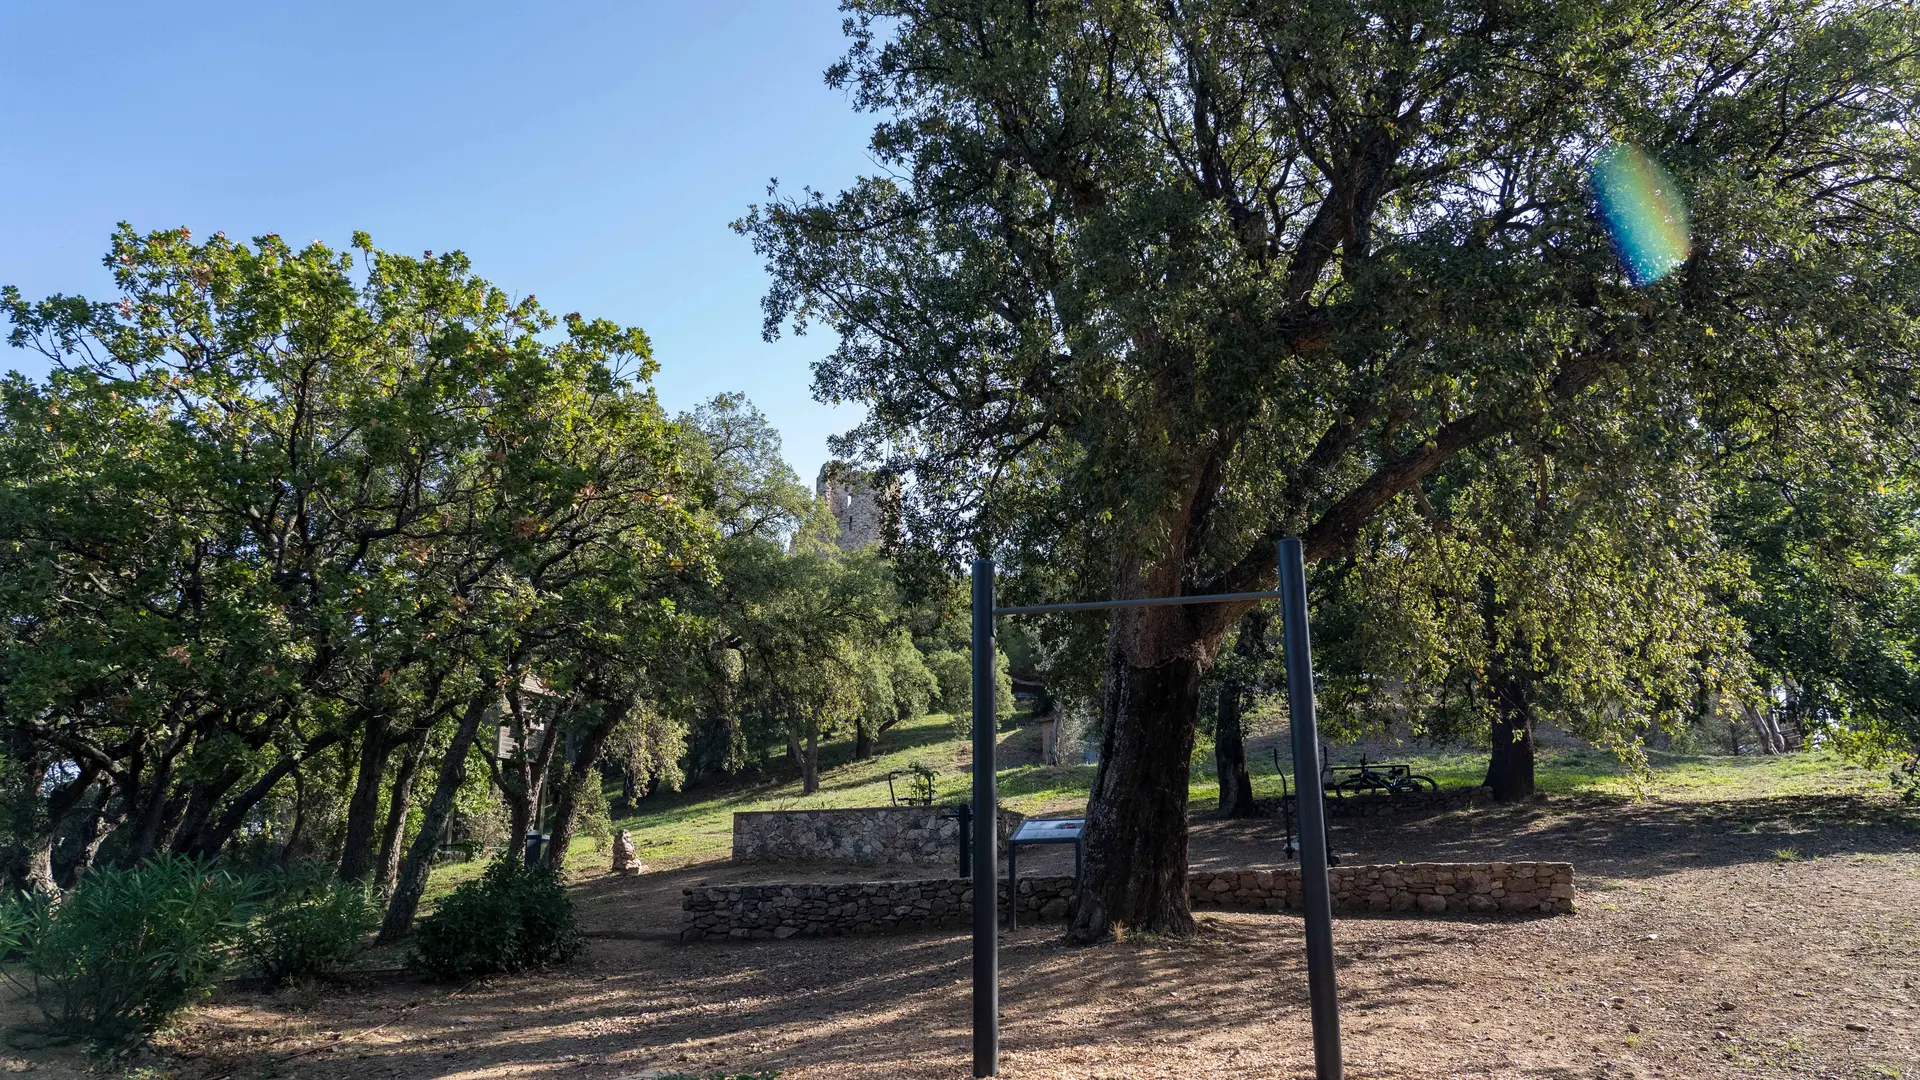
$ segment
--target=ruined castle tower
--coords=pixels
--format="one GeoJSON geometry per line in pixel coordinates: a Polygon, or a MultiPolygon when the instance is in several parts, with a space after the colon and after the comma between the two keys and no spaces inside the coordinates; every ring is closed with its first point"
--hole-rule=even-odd
{"type": "Polygon", "coordinates": [[[890,474],[862,472],[843,462],[831,461],[822,466],[816,482],[816,494],[825,501],[838,526],[838,545],[846,551],[886,540],[893,529],[897,528],[900,492],[898,478],[890,474]]]}

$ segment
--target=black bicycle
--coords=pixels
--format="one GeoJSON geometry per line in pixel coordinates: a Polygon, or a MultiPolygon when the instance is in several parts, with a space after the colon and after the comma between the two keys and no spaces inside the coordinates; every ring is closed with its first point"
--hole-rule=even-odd
{"type": "Polygon", "coordinates": [[[1404,764],[1369,764],[1363,755],[1357,765],[1337,765],[1327,767],[1331,778],[1327,789],[1337,797],[1375,793],[1397,794],[1438,791],[1437,782],[1426,776],[1411,773],[1411,766],[1404,764]]]}

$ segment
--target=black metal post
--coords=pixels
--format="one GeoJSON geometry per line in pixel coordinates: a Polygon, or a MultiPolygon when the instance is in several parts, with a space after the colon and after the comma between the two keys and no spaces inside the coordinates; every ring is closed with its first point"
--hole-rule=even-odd
{"type": "Polygon", "coordinates": [[[972,567],[973,820],[976,826],[973,859],[973,1076],[977,1078],[998,1075],[998,1027],[997,796],[996,753],[997,715],[995,697],[994,563],[989,557],[976,558],[972,567]]]}
{"type": "Polygon", "coordinates": [[[1315,714],[1303,549],[1300,539],[1290,538],[1278,542],[1279,572],[1297,806],[1300,829],[1300,870],[1303,898],[1310,1005],[1317,1080],[1342,1080],[1343,1073],[1332,934],[1332,909],[1319,744],[1315,714]]]}

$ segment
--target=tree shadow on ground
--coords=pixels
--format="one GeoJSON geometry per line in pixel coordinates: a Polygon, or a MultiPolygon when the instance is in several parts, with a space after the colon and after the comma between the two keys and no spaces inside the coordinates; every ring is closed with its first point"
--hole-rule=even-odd
{"type": "MultiPolygon", "coordinates": [[[[281,1059],[213,1057],[201,1063],[200,1079],[265,1071],[287,1076],[354,1075],[352,1054],[376,1050],[381,1073],[458,1075],[481,1061],[499,1070],[563,1062],[579,1077],[626,1076],[651,1068],[756,1070],[786,1068],[799,1050],[811,1066],[869,1066],[905,1055],[914,1065],[961,1064],[971,1043],[968,939],[951,935],[861,939],[855,963],[844,939],[680,946],[625,941],[593,942],[587,960],[567,971],[444,988],[400,978],[361,989],[366,1028],[398,1013],[409,1014],[412,1037],[397,1043],[353,1041],[347,1051],[281,1059]],[[754,1043],[781,1042],[788,1052],[771,1055],[720,1049],[723,1038],[751,1031],[754,1043]],[[816,1043],[807,1028],[831,1023],[832,1036],[816,1043]]],[[[1002,953],[1003,1050],[1010,1055],[1067,1051],[1097,1041],[1175,1045],[1198,1038],[1306,1028],[1305,967],[1283,917],[1260,926],[1207,921],[1193,940],[1116,943],[1090,949],[1063,947],[1057,926],[1005,935],[1002,953]],[[1218,971],[1225,962],[1247,967],[1246,981],[1221,980],[1218,971]]],[[[1358,1014],[1401,1007],[1406,993],[1446,987],[1445,979],[1412,971],[1392,989],[1357,988],[1345,995],[1344,1007],[1358,1014]]],[[[259,995],[233,994],[234,1001],[271,1003],[259,995]]]]}
{"type": "MultiPolygon", "coordinates": [[[[1797,795],[1721,801],[1674,801],[1595,797],[1557,797],[1508,806],[1492,806],[1426,816],[1382,817],[1332,822],[1329,833],[1342,861],[1362,863],[1519,861],[1567,861],[1583,875],[1622,878],[1654,877],[1684,869],[1867,853],[1911,851],[1920,839],[1920,815],[1890,799],[1863,795],[1797,795]]],[[[1192,840],[1195,866],[1284,865],[1281,822],[1271,819],[1231,820],[1196,821],[1192,840]]]]}

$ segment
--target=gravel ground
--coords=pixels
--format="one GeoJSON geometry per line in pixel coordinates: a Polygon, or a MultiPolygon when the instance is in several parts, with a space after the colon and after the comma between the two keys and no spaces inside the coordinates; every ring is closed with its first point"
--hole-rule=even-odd
{"type": "MultiPolygon", "coordinates": [[[[1371,821],[1337,826],[1334,846],[1353,860],[1571,859],[1579,872],[1580,915],[1554,918],[1342,918],[1335,924],[1346,1059],[1354,1080],[1466,1078],[1920,1077],[1920,826],[1896,806],[1867,798],[1828,797],[1711,803],[1638,803],[1563,799],[1414,821],[1371,821]]],[[[961,934],[686,945],[674,941],[680,888],[698,881],[797,877],[793,868],[714,865],[580,884],[584,925],[596,936],[580,963],[552,973],[443,988],[376,971],[345,987],[270,996],[229,987],[166,1039],[148,1063],[183,1080],[268,1077],[611,1078],[773,1069],[785,1080],[968,1076],[968,940],[961,934]]],[[[1194,940],[1133,939],[1085,950],[1062,946],[1056,926],[1020,930],[1002,944],[1005,1078],[1298,1077],[1312,1075],[1299,918],[1272,914],[1207,914],[1194,940]]],[[[1195,821],[1196,865],[1273,866],[1277,832],[1270,822],[1195,821]]],[[[66,1067],[49,1052],[14,1054],[54,1076],[66,1067]]]]}

